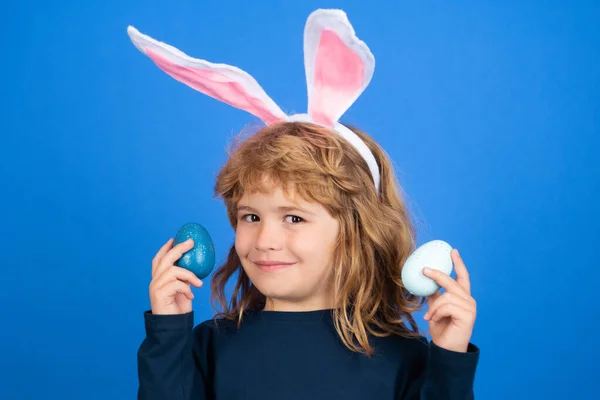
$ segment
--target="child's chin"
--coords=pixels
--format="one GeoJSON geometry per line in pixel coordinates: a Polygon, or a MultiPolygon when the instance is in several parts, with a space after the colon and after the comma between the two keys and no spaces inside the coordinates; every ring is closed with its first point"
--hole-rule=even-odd
{"type": "Polygon", "coordinates": [[[299,298],[301,298],[294,289],[281,284],[277,285],[273,282],[263,283],[264,284],[254,283],[257,288],[265,297],[270,298],[275,300],[294,301],[299,298]]]}

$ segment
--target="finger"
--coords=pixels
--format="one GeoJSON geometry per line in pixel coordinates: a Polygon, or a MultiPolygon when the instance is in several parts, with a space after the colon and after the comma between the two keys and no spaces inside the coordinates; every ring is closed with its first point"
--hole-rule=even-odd
{"type": "Polygon", "coordinates": [[[465,264],[457,249],[454,249],[452,253],[453,253],[453,260],[455,267],[456,274],[457,278],[456,280],[470,295],[471,289],[470,280],[470,276],[465,264]]]}
{"type": "Polygon", "coordinates": [[[433,269],[427,268],[423,268],[423,275],[427,276],[436,282],[440,286],[449,292],[454,292],[463,294],[464,297],[468,297],[469,295],[463,287],[455,280],[451,276],[441,271],[433,269]]]}
{"type": "Polygon", "coordinates": [[[174,265],[176,261],[180,259],[183,255],[186,252],[193,248],[194,244],[193,239],[189,239],[185,241],[176,245],[169,250],[160,261],[158,266],[156,272],[159,276],[167,268],[174,265]]]}
{"type": "Polygon", "coordinates": [[[162,286],[168,282],[176,280],[184,281],[197,287],[201,287],[203,283],[194,273],[186,269],[176,266],[172,266],[166,269],[156,278],[153,286],[158,287],[162,286]]]}
{"type": "Polygon", "coordinates": [[[158,288],[155,293],[158,299],[163,299],[173,297],[179,293],[184,294],[188,299],[192,300],[194,297],[190,285],[184,282],[179,280],[167,282],[164,286],[158,288]]]}
{"type": "Polygon", "coordinates": [[[446,292],[436,301],[430,305],[428,311],[424,316],[425,320],[435,314],[438,309],[449,304],[452,305],[456,305],[472,312],[476,312],[476,304],[473,298],[465,298],[457,294],[446,292]]]}
{"type": "Polygon", "coordinates": [[[454,320],[462,321],[469,324],[474,322],[475,318],[475,313],[471,310],[466,309],[456,304],[450,304],[448,303],[441,306],[432,313],[429,317],[429,321],[437,322],[446,317],[450,317],[454,320]]]}
{"type": "Polygon", "coordinates": [[[427,302],[430,306],[434,303],[442,296],[441,289],[438,289],[436,292],[431,295],[427,297],[427,302]]]}
{"type": "Polygon", "coordinates": [[[152,261],[152,277],[154,277],[156,268],[157,268],[160,262],[160,261],[169,250],[172,246],[174,239],[170,238],[159,250],[154,257],[152,261]]]}

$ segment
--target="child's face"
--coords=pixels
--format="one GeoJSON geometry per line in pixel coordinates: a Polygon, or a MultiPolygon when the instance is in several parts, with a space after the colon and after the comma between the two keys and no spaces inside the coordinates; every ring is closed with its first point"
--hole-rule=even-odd
{"type": "Polygon", "coordinates": [[[339,223],[319,203],[308,203],[297,197],[291,197],[296,203],[288,201],[281,188],[275,188],[269,194],[255,193],[242,196],[238,206],[235,248],[245,271],[257,289],[271,301],[267,303],[267,309],[273,308],[280,311],[297,311],[329,308],[333,307],[331,300],[331,263],[332,253],[339,229],[339,223]],[[263,261],[278,261],[290,264],[272,266],[260,265],[263,261]],[[285,209],[283,207],[300,208],[306,211],[294,209],[285,209]]]}

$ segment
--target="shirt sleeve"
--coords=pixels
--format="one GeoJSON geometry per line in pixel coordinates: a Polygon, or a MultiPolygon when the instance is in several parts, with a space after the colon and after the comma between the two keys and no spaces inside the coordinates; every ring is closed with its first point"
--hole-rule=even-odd
{"type": "Polygon", "coordinates": [[[469,400],[474,399],[473,389],[476,369],[479,359],[480,349],[470,342],[466,352],[457,352],[448,350],[438,346],[431,340],[428,345],[427,360],[424,366],[414,378],[411,383],[407,395],[402,399],[419,400],[469,400]]]}
{"type": "Polygon", "coordinates": [[[208,338],[200,336],[201,331],[193,328],[193,312],[177,315],[154,315],[147,310],[144,314],[146,336],[141,345],[137,354],[139,386],[137,400],[197,400],[208,399],[208,393],[206,363],[198,357],[205,350],[208,338]]]}

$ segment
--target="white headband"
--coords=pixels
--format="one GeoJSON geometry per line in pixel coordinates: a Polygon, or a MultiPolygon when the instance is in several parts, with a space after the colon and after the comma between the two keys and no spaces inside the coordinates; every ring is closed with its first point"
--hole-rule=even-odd
{"type": "Polygon", "coordinates": [[[308,98],[308,113],[288,116],[281,109],[265,92],[252,76],[235,66],[214,63],[190,57],[174,47],[155,40],[141,33],[132,26],[128,27],[127,32],[135,46],[146,55],[162,70],[175,79],[198,91],[225,103],[253,114],[268,125],[284,121],[297,121],[310,122],[332,129],[349,142],[365,160],[370,170],[377,192],[379,192],[380,180],[379,168],[374,156],[365,143],[355,133],[338,122],[340,118],[352,105],[370,83],[375,65],[374,57],[365,43],[358,38],[345,13],[340,10],[327,10],[321,9],[313,12],[307,19],[304,34],[304,51],[308,98]]]}

